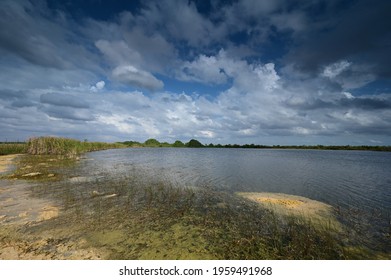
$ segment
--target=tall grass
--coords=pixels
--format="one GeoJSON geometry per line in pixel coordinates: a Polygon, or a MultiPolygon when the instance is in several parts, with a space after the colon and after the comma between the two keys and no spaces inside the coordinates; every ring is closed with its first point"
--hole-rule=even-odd
{"type": "Polygon", "coordinates": [[[0,155],[18,154],[25,153],[26,153],[26,149],[27,145],[24,143],[1,143],[0,146],[0,155]]]}
{"type": "Polygon", "coordinates": [[[79,155],[85,152],[116,148],[122,148],[126,146],[116,143],[92,142],[82,142],[78,140],[66,138],[54,137],[39,137],[37,138],[30,138],[27,143],[27,153],[34,155],[60,155],[71,158],[79,155]]]}

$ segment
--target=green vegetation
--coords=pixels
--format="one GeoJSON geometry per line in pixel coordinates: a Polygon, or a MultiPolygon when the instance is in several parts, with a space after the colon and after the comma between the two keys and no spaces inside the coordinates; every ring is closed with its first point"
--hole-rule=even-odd
{"type": "Polygon", "coordinates": [[[27,143],[27,153],[34,155],[61,155],[70,158],[75,157],[85,152],[95,151],[100,150],[117,148],[121,148],[125,147],[125,145],[118,143],[89,142],[86,141],[82,142],[81,141],[72,139],[55,137],[39,137],[29,139],[27,143]]]}
{"type": "Polygon", "coordinates": [[[181,141],[178,140],[174,142],[172,146],[175,147],[180,147],[178,148],[185,147],[185,144],[181,141]]]}
{"type": "Polygon", "coordinates": [[[30,138],[27,143],[21,142],[6,142],[0,143],[0,155],[19,154],[27,153],[33,155],[60,155],[68,157],[74,157],[86,152],[108,149],[119,148],[124,148],[133,144],[129,141],[122,143],[89,142],[85,140],[84,142],[74,139],[55,137],[38,137],[36,138],[30,138]]]}
{"type": "Polygon", "coordinates": [[[235,144],[228,144],[224,145],[220,144],[214,144],[212,143],[205,145],[195,139],[191,139],[190,141],[185,144],[181,141],[177,140],[172,144],[165,142],[162,143],[155,139],[149,139],[143,143],[135,141],[120,142],[128,147],[172,147],[179,148],[184,147],[197,148],[201,147],[210,148],[232,148],[255,149],[300,149],[323,150],[360,150],[383,151],[391,151],[391,146],[366,146],[368,145],[357,146],[345,145],[341,146],[333,145],[329,146],[321,145],[272,145],[245,144],[243,145],[235,144]]]}
{"type": "Polygon", "coordinates": [[[194,148],[198,148],[203,147],[203,143],[202,145],[198,140],[192,139],[185,145],[188,147],[194,148]]]}
{"type": "Polygon", "coordinates": [[[268,145],[246,144],[242,145],[236,144],[227,144],[225,145],[212,143],[205,145],[195,139],[191,139],[187,144],[177,139],[174,143],[162,142],[152,138],[147,140],[143,143],[135,141],[127,141],[115,143],[91,142],[84,141],[84,142],[72,139],[53,137],[39,137],[37,138],[31,138],[27,143],[21,142],[14,142],[0,143],[0,155],[17,154],[21,153],[40,154],[53,154],[70,156],[74,156],[86,152],[105,149],[131,147],[165,147],[184,148],[182,147],[197,148],[201,147],[210,148],[232,148],[255,149],[300,149],[323,150],[359,150],[382,151],[391,151],[391,146],[353,146],[347,145],[341,146],[309,145],[268,145]]]}
{"type": "Polygon", "coordinates": [[[149,139],[145,141],[144,144],[145,147],[159,147],[161,146],[160,142],[155,139],[149,139]]]}
{"type": "Polygon", "coordinates": [[[27,147],[26,143],[16,142],[9,142],[7,143],[0,143],[0,155],[19,154],[26,153],[26,149],[27,147]]]}
{"type": "Polygon", "coordinates": [[[173,147],[177,148],[188,147],[194,148],[195,147],[203,147],[203,144],[198,141],[199,140],[192,139],[188,142],[186,144],[179,140],[176,140],[173,144],[166,142],[160,142],[157,140],[153,138],[151,138],[142,143],[135,141],[129,141],[121,142],[121,144],[123,144],[129,147],[147,147],[151,148],[162,147],[173,147]]]}

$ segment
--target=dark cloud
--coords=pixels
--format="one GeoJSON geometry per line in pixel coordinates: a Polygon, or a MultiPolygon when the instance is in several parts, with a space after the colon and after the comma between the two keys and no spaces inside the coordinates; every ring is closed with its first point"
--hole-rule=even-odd
{"type": "Polygon", "coordinates": [[[82,34],[83,30],[82,26],[78,26],[69,16],[59,10],[49,9],[45,0],[40,0],[36,1],[26,0],[15,1],[9,0],[3,0],[0,4],[0,54],[4,56],[14,56],[19,59],[23,59],[31,64],[41,66],[45,68],[53,68],[62,70],[67,69],[75,69],[79,68],[97,71],[101,71],[100,66],[96,61],[96,54],[88,50],[92,43],[87,41],[82,34]]]}
{"type": "Polygon", "coordinates": [[[64,41],[58,36],[64,32],[59,32],[59,26],[54,24],[50,19],[54,19],[54,15],[48,15],[48,11],[43,2],[39,1],[35,5],[29,1],[3,1],[0,6],[0,48],[7,52],[12,53],[23,58],[32,63],[48,67],[66,68],[70,64],[58,54],[58,40],[64,41]]]}
{"type": "MultiPolygon", "coordinates": [[[[319,15],[309,13],[308,15],[313,21],[305,32],[299,36],[295,38],[297,47],[293,49],[287,57],[288,61],[295,64],[297,69],[313,73],[317,73],[324,66],[343,59],[347,59],[355,63],[364,64],[368,64],[373,72],[380,76],[391,78],[391,57],[389,54],[391,51],[391,19],[389,15],[391,8],[391,2],[378,0],[372,1],[362,0],[360,1],[353,1],[341,11],[337,10],[339,6],[334,4],[330,9],[324,11],[319,15]]],[[[332,1],[331,2],[338,3],[338,1],[332,1]]]]}
{"type": "Polygon", "coordinates": [[[26,93],[25,91],[17,90],[0,89],[0,99],[7,100],[14,100],[26,98],[26,93]]]}
{"type": "Polygon", "coordinates": [[[308,99],[297,102],[290,100],[285,101],[284,104],[289,107],[301,110],[308,110],[331,109],[360,109],[368,111],[379,110],[384,110],[391,109],[391,98],[383,99],[378,98],[374,97],[359,97],[355,98],[342,98],[330,101],[326,101],[318,98],[316,99],[308,99]]]}
{"type": "Polygon", "coordinates": [[[42,94],[40,97],[40,102],[46,104],[54,105],[63,107],[84,108],[89,108],[89,105],[79,96],[74,95],[70,94],[54,93],[45,93],[47,94],[42,94]]]}
{"type": "Polygon", "coordinates": [[[40,109],[48,115],[49,116],[58,119],[62,119],[78,121],[90,121],[94,120],[94,116],[89,111],[85,110],[77,109],[73,108],[61,107],[60,108],[52,106],[47,106],[40,109]]]}
{"type": "Polygon", "coordinates": [[[391,98],[386,99],[370,98],[345,98],[338,100],[338,105],[342,107],[353,108],[357,108],[365,110],[376,110],[391,109],[391,98]]]}
{"type": "Polygon", "coordinates": [[[145,89],[152,91],[156,91],[163,88],[164,85],[163,82],[155,77],[150,73],[136,68],[130,65],[124,65],[115,68],[112,73],[114,78],[119,81],[123,83],[128,85],[145,89]]]}
{"type": "Polygon", "coordinates": [[[13,107],[20,108],[27,107],[31,107],[36,106],[36,103],[31,101],[32,100],[18,100],[11,103],[12,108],[13,107]]]}

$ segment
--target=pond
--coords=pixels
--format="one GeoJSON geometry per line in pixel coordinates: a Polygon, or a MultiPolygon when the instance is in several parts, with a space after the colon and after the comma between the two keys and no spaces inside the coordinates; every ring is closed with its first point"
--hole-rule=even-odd
{"type": "Polygon", "coordinates": [[[120,176],[137,174],[146,180],[161,180],[179,186],[194,188],[210,187],[219,191],[236,192],[263,192],[282,193],[301,196],[326,203],[334,207],[339,216],[340,220],[348,226],[357,228],[357,232],[363,235],[363,242],[373,243],[380,247],[383,239],[389,239],[391,207],[391,154],[386,152],[356,151],[302,150],[252,149],[223,149],[201,148],[197,149],[181,148],[135,148],[131,149],[110,150],[88,153],[79,170],[84,176],[101,177],[120,176]]]}

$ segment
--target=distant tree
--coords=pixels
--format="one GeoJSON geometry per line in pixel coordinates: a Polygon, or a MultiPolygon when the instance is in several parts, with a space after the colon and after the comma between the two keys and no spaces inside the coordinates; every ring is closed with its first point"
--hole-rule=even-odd
{"type": "Polygon", "coordinates": [[[182,141],[178,140],[176,140],[173,144],[172,146],[175,147],[185,147],[185,145],[182,141]]]}
{"type": "Polygon", "coordinates": [[[139,142],[135,141],[124,141],[126,142],[121,142],[124,144],[130,147],[139,147],[143,145],[139,142]]]}
{"type": "Polygon", "coordinates": [[[152,138],[147,140],[144,143],[145,146],[148,147],[158,147],[160,146],[160,142],[157,140],[152,138]]]}
{"type": "Polygon", "coordinates": [[[191,147],[196,148],[203,147],[203,144],[198,141],[199,140],[191,139],[186,145],[187,147],[191,147]]]}
{"type": "Polygon", "coordinates": [[[162,144],[161,142],[159,146],[162,147],[172,147],[172,145],[170,143],[166,142],[162,142],[162,144]]]}

